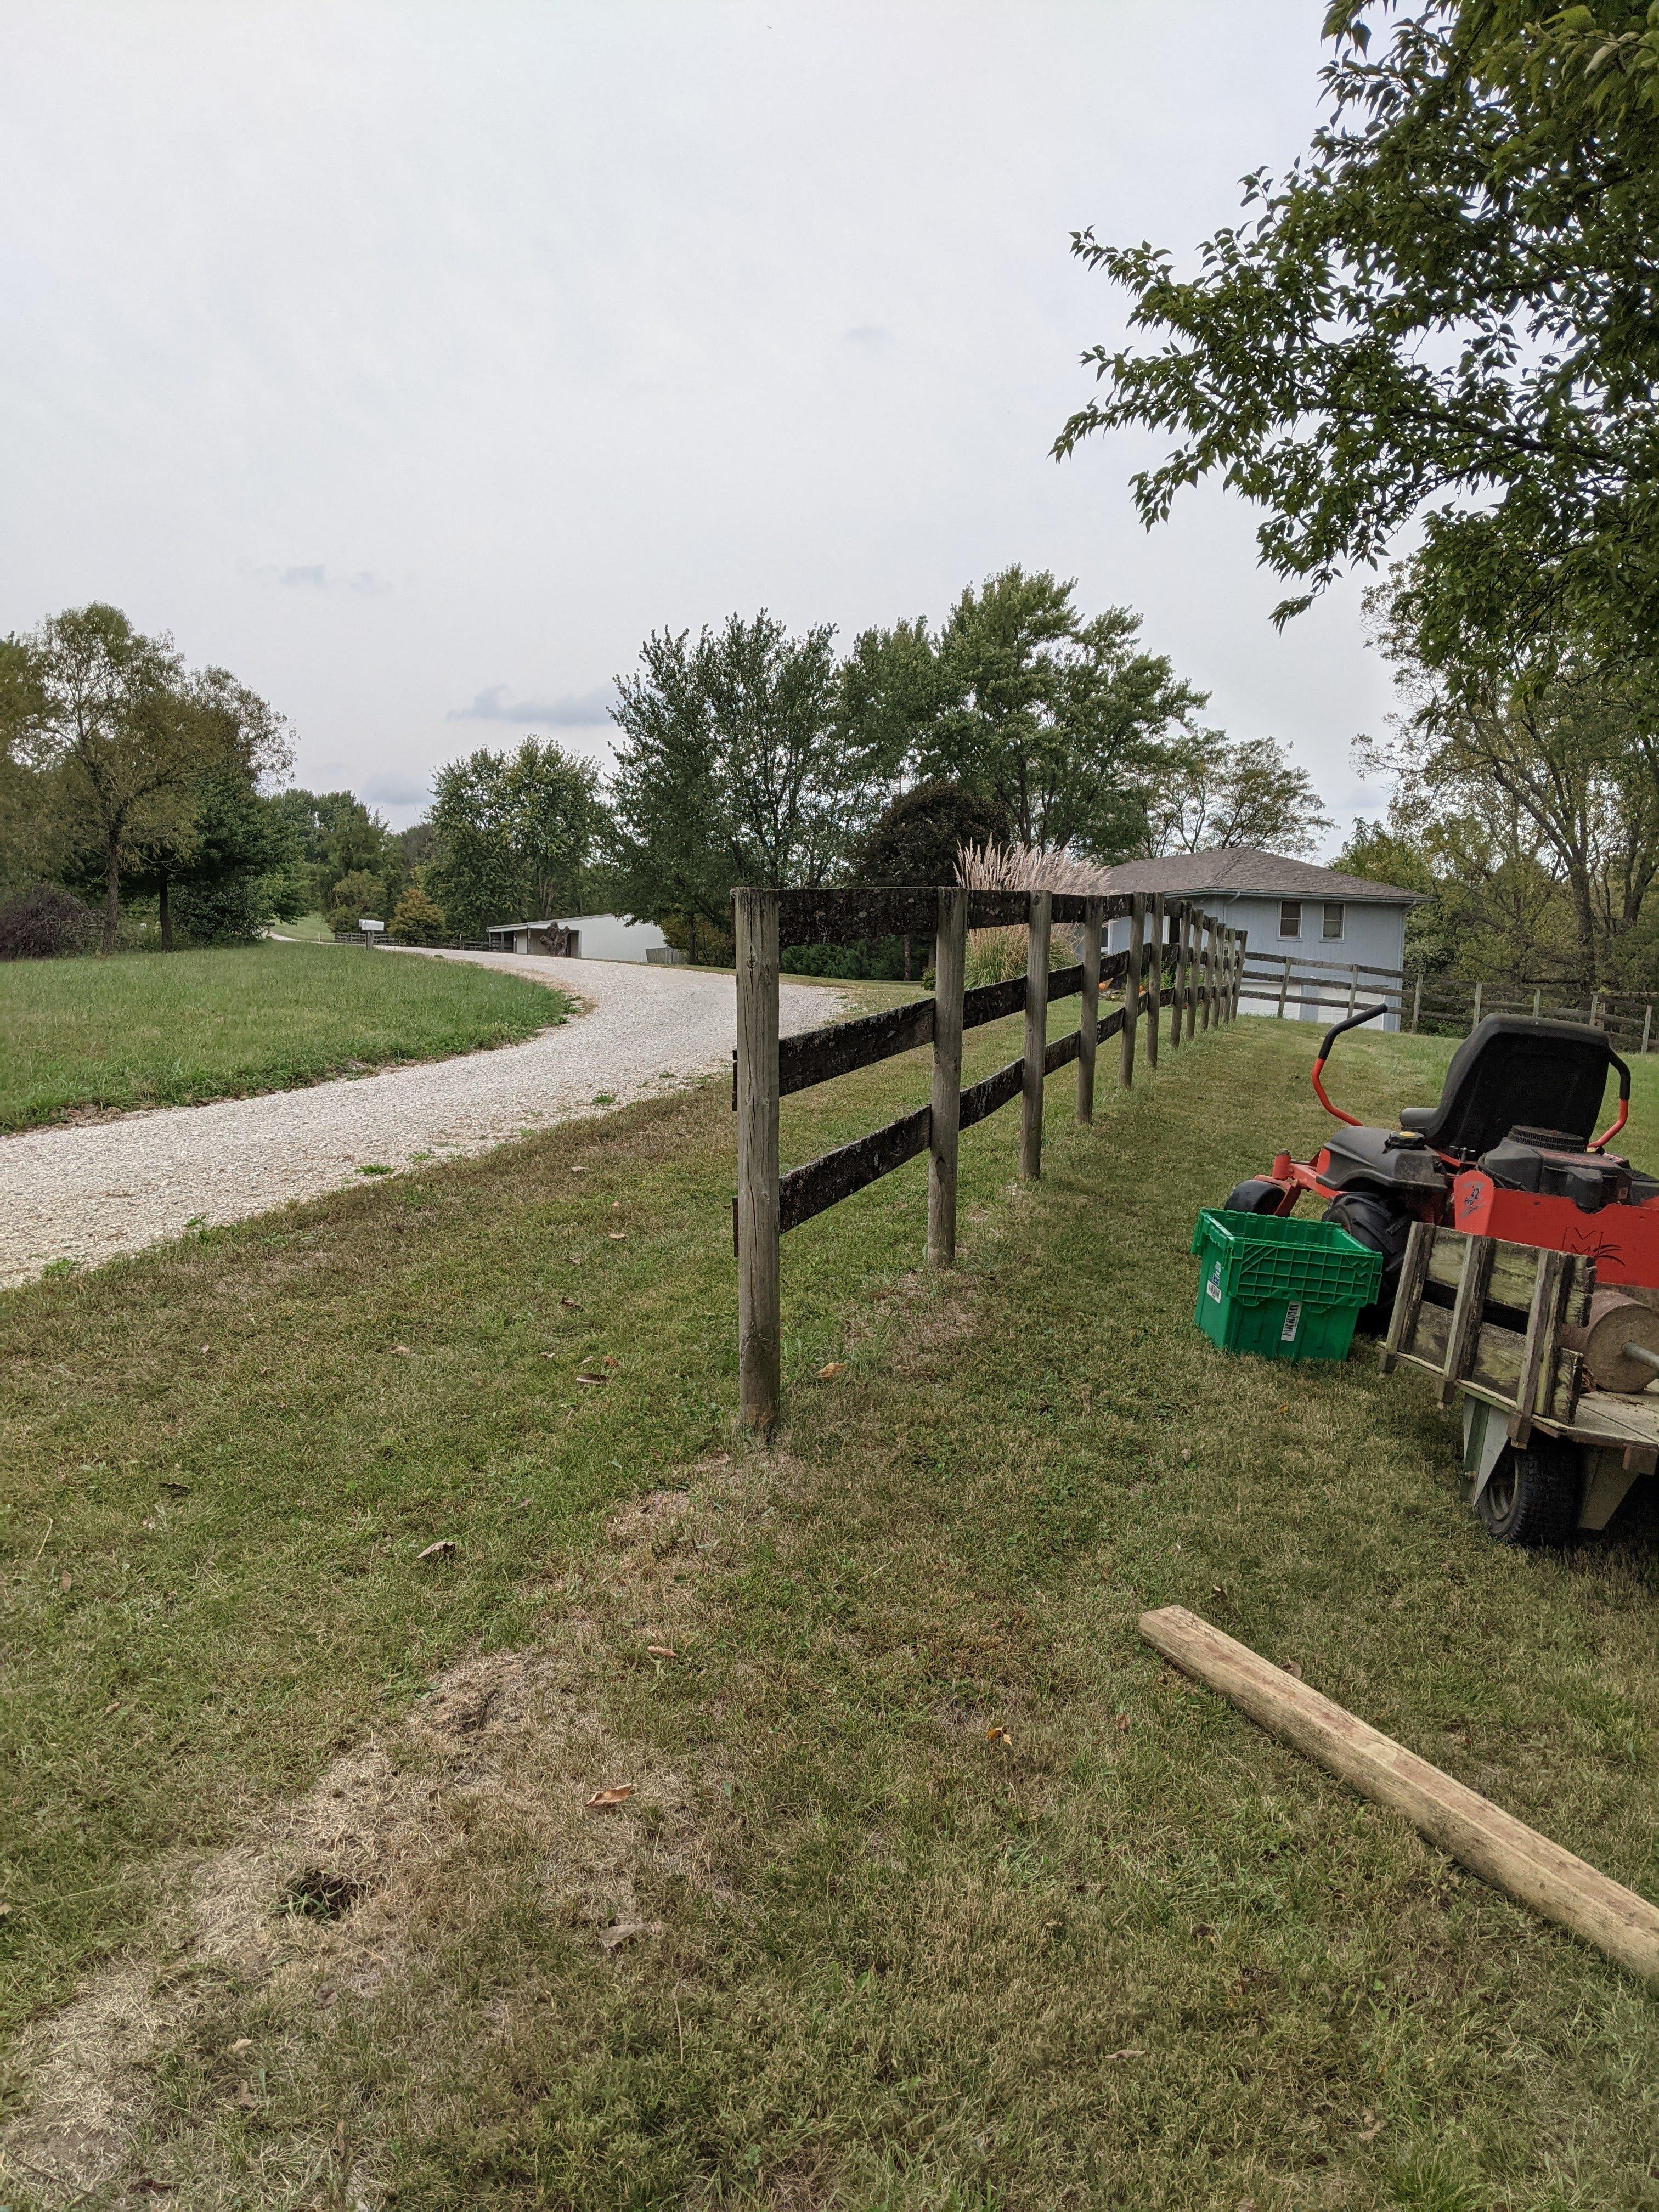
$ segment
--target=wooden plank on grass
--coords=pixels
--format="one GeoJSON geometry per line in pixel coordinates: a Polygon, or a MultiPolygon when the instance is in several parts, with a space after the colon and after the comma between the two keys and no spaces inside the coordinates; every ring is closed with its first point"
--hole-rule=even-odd
{"type": "Polygon", "coordinates": [[[1493,1886],[1587,1942],[1643,1981],[1659,1987],[1659,1906],[1617,1882],[1183,1607],[1170,1607],[1141,1615],[1140,1633],[1172,1663],[1222,1694],[1264,1729],[1316,1761],[1369,1799],[1405,1816],[1428,1840],[1493,1886]]]}

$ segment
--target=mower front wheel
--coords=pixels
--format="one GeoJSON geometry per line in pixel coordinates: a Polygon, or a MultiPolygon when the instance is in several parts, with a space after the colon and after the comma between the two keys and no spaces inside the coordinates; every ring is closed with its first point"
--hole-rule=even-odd
{"type": "Polygon", "coordinates": [[[1281,1185],[1266,1178],[1250,1178],[1236,1186],[1224,1201],[1223,1210],[1253,1214],[1278,1214],[1284,1203],[1285,1194],[1281,1185]]]}
{"type": "Polygon", "coordinates": [[[1476,1501],[1476,1513],[1486,1533],[1503,1544],[1528,1547],[1555,1547],[1566,1542],[1577,1527],[1581,1505],[1582,1473],[1579,1455],[1572,1447],[1540,1440],[1523,1447],[1510,1447],[1503,1452],[1476,1501]]]}
{"type": "Polygon", "coordinates": [[[1324,1212],[1323,1221],[1340,1226],[1360,1244],[1382,1255],[1382,1268],[1376,1300],[1360,1311],[1354,1324],[1358,1334],[1380,1336],[1386,1333],[1397,1291],[1406,1248],[1415,1216],[1376,1192],[1341,1191],[1324,1212]]]}

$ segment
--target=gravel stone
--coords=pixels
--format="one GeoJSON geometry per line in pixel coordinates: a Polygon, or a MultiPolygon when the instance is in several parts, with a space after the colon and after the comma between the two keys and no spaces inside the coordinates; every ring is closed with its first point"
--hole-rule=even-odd
{"type": "MultiPolygon", "coordinates": [[[[419,1157],[473,1154],[558,1121],[603,1113],[729,1066],[736,1036],[733,977],[647,964],[452,952],[412,956],[471,960],[571,991],[589,1003],[590,1011],[522,1043],[255,1097],[131,1114],[102,1122],[40,1129],[0,1137],[0,1286],[21,1285],[59,1260],[90,1265],[179,1235],[189,1227],[219,1224],[349,1185],[367,1168],[402,1169],[419,1157]],[[598,1092],[611,1093],[613,1107],[594,1106],[598,1092]]],[[[835,1018],[843,1000],[822,985],[786,982],[781,986],[780,1028],[789,1034],[835,1018]]],[[[341,958],[386,957],[389,951],[341,951],[341,958]]]]}

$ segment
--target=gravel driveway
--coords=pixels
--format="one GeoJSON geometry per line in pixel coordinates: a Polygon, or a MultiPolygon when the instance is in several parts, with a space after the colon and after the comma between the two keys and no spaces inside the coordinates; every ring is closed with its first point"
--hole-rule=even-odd
{"type": "MultiPolygon", "coordinates": [[[[418,1158],[477,1152],[548,1124],[594,1112],[596,1092],[624,1104],[727,1064],[735,1040],[735,985],[731,976],[641,964],[483,954],[447,954],[566,987],[590,1002],[592,1011],[524,1043],[259,1097],[135,1114],[102,1122],[0,1136],[0,1286],[25,1282],[59,1259],[90,1264],[179,1235],[188,1226],[223,1223],[349,1184],[366,1164],[398,1168],[418,1158]]],[[[841,997],[818,985],[783,983],[780,1024],[788,1033],[833,1018],[841,997]]]]}

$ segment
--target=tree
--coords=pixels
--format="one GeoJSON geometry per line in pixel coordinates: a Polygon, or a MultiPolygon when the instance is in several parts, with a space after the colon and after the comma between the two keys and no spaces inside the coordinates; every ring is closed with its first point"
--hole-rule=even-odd
{"type": "Polygon", "coordinates": [[[390,832],[383,818],[348,790],[319,794],[297,787],[278,794],[278,803],[292,823],[303,864],[310,870],[313,910],[325,912],[332,906],[334,887],[347,875],[362,871],[375,877],[396,896],[407,876],[403,842],[390,832]]]}
{"type": "Polygon", "coordinates": [[[1613,652],[1641,651],[1659,623],[1659,322],[1650,311],[1659,275],[1659,25],[1637,0],[1555,8],[1522,0],[1425,0],[1408,15],[1377,0],[1338,0],[1327,13],[1328,119],[1286,177],[1246,179],[1247,222],[1206,241],[1196,276],[1178,279],[1164,249],[1101,246],[1085,231],[1073,248],[1129,292],[1131,328],[1156,338],[1151,350],[1097,347],[1088,356],[1105,391],[1065,424],[1057,454],[1098,431],[1131,426],[1173,433],[1178,441],[1161,464],[1133,477],[1135,502],[1147,524],[1164,518],[1179,488],[1213,472],[1267,510],[1257,535],[1265,564],[1296,586],[1274,618],[1299,611],[1348,563],[1374,564],[1410,520],[1425,532],[1416,611],[1423,650],[1442,662],[1479,663],[1492,634],[1568,619],[1613,652]]]}
{"type": "Polygon", "coordinates": [[[723,927],[733,884],[793,885],[822,884],[846,858],[884,796],[891,744],[874,709],[849,714],[828,624],[794,638],[763,609],[752,622],[733,614],[720,632],[653,634],[642,648],[640,672],[619,678],[613,717],[623,734],[611,789],[611,851],[625,910],[650,919],[677,913],[723,927]]]}
{"type": "Polygon", "coordinates": [[[1191,732],[1172,744],[1146,793],[1147,854],[1245,847],[1301,856],[1311,855],[1332,823],[1309,776],[1291,762],[1285,750],[1272,737],[1231,743],[1218,729],[1191,732]]]}
{"type": "Polygon", "coordinates": [[[355,929],[362,917],[384,921],[391,905],[383,881],[362,871],[353,871],[334,886],[333,901],[327,916],[329,928],[340,934],[355,929]]]}
{"type": "Polygon", "coordinates": [[[917,747],[917,771],[926,778],[958,782],[1006,812],[1019,842],[1037,851],[1075,848],[1095,857],[1115,859],[1139,842],[1143,781],[1159,762],[1169,737],[1206,703],[1206,696],[1175,677],[1168,659],[1137,647],[1140,618],[1127,608],[1113,608],[1085,623],[1072,603],[1075,585],[1015,566],[963,592],[941,635],[938,651],[943,702],[917,747]]]}
{"type": "Polygon", "coordinates": [[[556,744],[526,737],[512,756],[482,750],[439,769],[430,816],[434,857],[428,868],[429,884],[461,935],[480,936],[490,924],[510,919],[544,919],[570,907],[601,825],[598,774],[592,763],[568,753],[556,744]]]}
{"type": "Polygon", "coordinates": [[[1387,740],[1359,743],[1361,772],[1395,778],[1403,805],[1425,818],[1486,817],[1497,800],[1517,811],[1531,848],[1553,862],[1571,909],[1576,981],[1590,988],[1620,964],[1622,945],[1638,927],[1659,870],[1659,685],[1650,665],[1627,660],[1608,666],[1583,635],[1559,629],[1496,638],[1480,665],[1448,673],[1424,653],[1413,599],[1414,572],[1404,570],[1366,597],[1379,641],[1393,664],[1402,706],[1387,740]]]}
{"type": "Polygon", "coordinates": [[[439,943],[444,934],[445,919],[443,912],[426,893],[413,884],[403,892],[392,915],[386,934],[395,941],[407,945],[428,946],[439,943]]]}
{"type": "Polygon", "coordinates": [[[942,885],[957,882],[957,856],[963,846],[1008,843],[1013,834],[1011,818],[997,804],[950,783],[933,782],[915,787],[891,802],[879,817],[853,857],[852,870],[857,878],[876,884],[942,885]]]}

